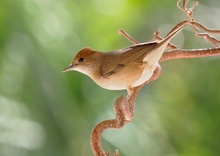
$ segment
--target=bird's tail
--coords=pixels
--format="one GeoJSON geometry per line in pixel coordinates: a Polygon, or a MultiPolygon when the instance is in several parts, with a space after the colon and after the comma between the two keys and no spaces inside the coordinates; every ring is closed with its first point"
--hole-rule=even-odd
{"type": "Polygon", "coordinates": [[[167,46],[172,38],[185,27],[188,23],[188,21],[183,21],[178,24],[165,36],[163,40],[162,40],[156,44],[155,43],[155,47],[153,47],[150,53],[148,53],[147,57],[145,57],[144,61],[148,62],[151,65],[155,65],[155,62],[158,62],[167,46]]]}
{"type": "Polygon", "coordinates": [[[164,38],[164,39],[159,42],[158,45],[158,46],[162,46],[162,47],[166,48],[166,47],[172,38],[185,27],[188,23],[187,19],[186,21],[181,22],[174,27],[164,38]]]}

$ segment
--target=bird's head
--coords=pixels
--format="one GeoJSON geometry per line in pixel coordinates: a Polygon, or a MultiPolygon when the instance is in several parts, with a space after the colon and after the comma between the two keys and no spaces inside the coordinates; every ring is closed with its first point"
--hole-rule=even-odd
{"type": "Polygon", "coordinates": [[[86,47],[86,48],[81,49],[76,55],[73,59],[71,63],[68,67],[63,70],[63,72],[67,72],[73,70],[80,72],[89,76],[91,76],[91,73],[95,68],[97,64],[98,55],[102,54],[96,51],[86,47]]]}

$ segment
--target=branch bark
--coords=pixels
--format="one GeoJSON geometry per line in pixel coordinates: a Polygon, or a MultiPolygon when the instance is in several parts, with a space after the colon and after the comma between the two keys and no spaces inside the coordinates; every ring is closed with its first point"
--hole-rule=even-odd
{"type": "MultiPolygon", "coordinates": [[[[103,131],[112,128],[120,129],[130,122],[134,114],[134,104],[137,96],[142,87],[152,81],[153,81],[157,80],[160,76],[162,71],[160,67],[160,65],[158,65],[158,66],[154,72],[154,73],[150,79],[150,80],[139,86],[134,88],[134,91],[132,95],[128,100],[124,96],[120,96],[115,102],[114,107],[116,118],[111,120],[107,120],[103,121],[96,125],[91,134],[91,144],[93,152],[95,156],[110,156],[110,152],[106,153],[102,148],[101,141],[101,135],[103,131]]],[[[208,49],[198,49],[188,50],[178,49],[167,52],[163,54],[160,60],[160,62],[174,59],[189,58],[195,58],[211,56],[219,56],[220,54],[220,48],[210,48],[208,49]]],[[[114,156],[119,156],[119,152],[116,149],[113,155],[114,156]]]]}
{"type": "Polygon", "coordinates": [[[220,55],[220,48],[209,48],[207,49],[187,49],[189,50],[179,49],[173,50],[169,52],[165,52],[162,56],[160,60],[160,62],[165,61],[171,60],[173,59],[190,58],[209,57],[207,56],[216,56],[220,55]]]}
{"type": "MultiPolygon", "coordinates": [[[[110,128],[114,128],[119,129],[121,128],[130,122],[134,114],[134,104],[137,96],[142,87],[150,82],[155,80],[159,78],[161,74],[161,69],[159,63],[152,76],[148,81],[143,84],[139,86],[134,88],[133,93],[129,98],[125,98],[122,94],[115,102],[114,105],[114,109],[116,118],[111,120],[107,120],[103,121],[96,125],[92,132],[90,137],[91,141],[92,150],[95,156],[110,156],[110,152],[106,153],[103,149],[101,143],[101,135],[103,131],[110,128]]],[[[184,12],[189,19],[189,21],[185,21],[181,22],[175,26],[172,30],[177,28],[181,23],[186,22],[190,25],[195,32],[196,37],[202,37],[208,42],[212,43],[215,48],[199,49],[178,49],[175,45],[171,44],[168,45],[168,49],[172,49],[170,51],[163,53],[163,54],[159,62],[166,61],[174,59],[189,58],[195,58],[212,56],[216,56],[220,55],[220,48],[218,44],[220,44],[220,41],[209,34],[220,34],[220,30],[212,30],[207,28],[201,24],[195,21],[193,17],[193,11],[194,7],[199,3],[195,1],[191,7],[187,9],[188,0],[182,0],[178,0],[177,4],[178,8],[184,12]],[[206,33],[199,33],[198,29],[202,29],[206,33]],[[182,1],[182,7],[179,6],[179,4],[182,1]]],[[[119,34],[123,35],[127,39],[134,44],[137,44],[138,42],[127,34],[124,30],[119,30],[119,34]]],[[[158,36],[160,32],[155,32],[153,41],[157,42],[158,41],[163,39],[158,36]]],[[[119,156],[118,150],[115,150],[113,156],[119,156]]]]}

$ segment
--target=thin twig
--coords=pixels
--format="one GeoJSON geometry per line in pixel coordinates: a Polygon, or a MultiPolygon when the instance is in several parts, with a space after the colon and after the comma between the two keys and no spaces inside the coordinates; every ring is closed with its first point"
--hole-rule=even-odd
{"type": "Polygon", "coordinates": [[[208,42],[212,43],[216,48],[220,46],[217,45],[220,44],[220,41],[214,37],[208,34],[209,33],[216,34],[220,34],[220,30],[213,30],[209,29],[197,22],[191,22],[190,24],[194,31],[195,31],[195,35],[198,37],[202,37],[208,42]],[[205,31],[207,33],[200,33],[198,29],[195,27],[197,27],[205,31]]]}
{"type": "Polygon", "coordinates": [[[198,5],[198,2],[196,1],[195,0],[192,6],[193,7],[187,8],[187,6],[189,0],[178,0],[177,5],[177,7],[185,13],[190,20],[191,22],[195,21],[193,15],[193,9],[196,8],[194,7],[198,5]],[[183,5],[184,6],[180,7],[179,3],[182,1],[183,1],[183,5]]]}
{"type": "Polygon", "coordinates": [[[119,31],[118,29],[118,34],[122,35],[123,36],[127,39],[132,43],[134,44],[138,44],[139,43],[130,36],[122,29],[120,29],[119,31]]]}
{"type": "MultiPolygon", "coordinates": [[[[152,41],[158,42],[162,40],[163,40],[163,38],[159,36],[159,33],[161,32],[157,31],[155,32],[154,33],[154,39],[153,37],[152,41]]],[[[167,49],[174,50],[172,49],[177,49],[177,46],[173,45],[175,44],[170,43],[167,45],[167,49]]]]}
{"type": "Polygon", "coordinates": [[[196,26],[197,27],[198,27],[208,33],[215,34],[220,34],[220,30],[216,30],[207,28],[201,24],[197,22],[191,22],[191,24],[196,26]]]}

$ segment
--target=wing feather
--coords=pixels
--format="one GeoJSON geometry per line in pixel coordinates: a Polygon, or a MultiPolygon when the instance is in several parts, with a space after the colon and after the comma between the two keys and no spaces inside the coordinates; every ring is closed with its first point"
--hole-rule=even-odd
{"type": "Polygon", "coordinates": [[[158,44],[154,42],[150,42],[152,43],[139,44],[135,45],[116,51],[108,52],[103,60],[103,64],[100,70],[103,77],[109,78],[120,72],[123,68],[123,70],[128,70],[125,68],[131,68],[134,70],[132,67],[132,64],[135,63],[136,68],[138,64],[140,67],[145,61],[146,56],[148,55],[152,48],[158,44]]]}

